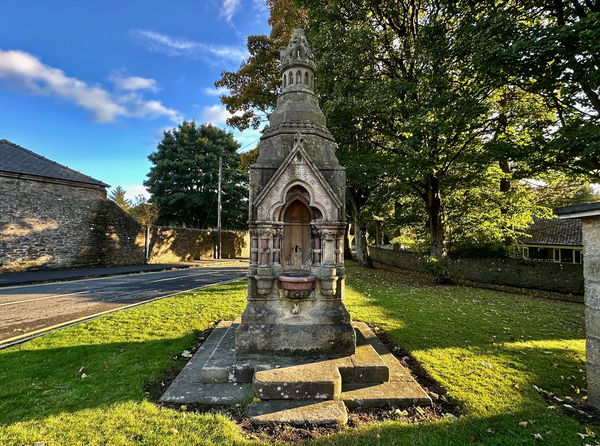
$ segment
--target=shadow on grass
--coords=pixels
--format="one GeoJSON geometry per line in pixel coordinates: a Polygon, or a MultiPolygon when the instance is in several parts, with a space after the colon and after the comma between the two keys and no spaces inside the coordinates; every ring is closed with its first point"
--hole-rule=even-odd
{"type": "Polygon", "coordinates": [[[144,386],[154,381],[166,370],[176,365],[173,357],[192,345],[200,332],[195,330],[180,338],[131,342],[120,342],[95,345],[80,345],[58,348],[28,350],[26,344],[18,349],[9,349],[0,353],[0,404],[0,424],[8,424],[33,419],[38,419],[63,412],[72,412],[123,401],[142,401],[145,397],[144,386]]]}

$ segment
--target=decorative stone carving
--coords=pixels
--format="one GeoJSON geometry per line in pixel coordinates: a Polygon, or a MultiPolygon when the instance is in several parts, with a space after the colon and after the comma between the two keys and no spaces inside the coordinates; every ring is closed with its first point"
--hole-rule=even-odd
{"type": "Polygon", "coordinates": [[[336,145],[326,127],[326,123],[314,91],[315,59],[302,30],[295,30],[287,47],[281,51],[282,91],[270,119],[270,125],[263,133],[259,146],[259,158],[250,168],[250,204],[251,254],[249,276],[248,302],[236,334],[236,350],[237,354],[256,353],[273,353],[297,355],[352,354],[355,349],[355,336],[350,317],[343,303],[343,243],[339,243],[345,232],[345,171],[339,164],[334,152],[336,145]]]}

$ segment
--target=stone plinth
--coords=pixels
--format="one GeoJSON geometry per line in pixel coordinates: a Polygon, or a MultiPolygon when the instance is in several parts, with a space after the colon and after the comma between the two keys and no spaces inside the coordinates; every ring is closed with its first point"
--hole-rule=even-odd
{"type": "Polygon", "coordinates": [[[312,358],[262,354],[238,355],[234,349],[236,332],[239,328],[240,321],[221,322],[193,357],[161,398],[163,403],[215,405],[245,403],[257,398],[261,401],[250,403],[248,417],[257,424],[283,423],[298,424],[343,424],[347,421],[346,407],[380,407],[389,406],[404,407],[412,405],[431,405],[431,399],[416,381],[364,323],[353,323],[357,341],[355,353],[345,356],[324,356],[312,358]]]}

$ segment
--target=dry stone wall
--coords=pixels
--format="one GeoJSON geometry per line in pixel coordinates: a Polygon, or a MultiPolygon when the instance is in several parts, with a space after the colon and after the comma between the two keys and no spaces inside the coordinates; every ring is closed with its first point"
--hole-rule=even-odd
{"type": "MultiPolygon", "coordinates": [[[[463,258],[459,259],[449,259],[448,263],[452,277],[464,280],[523,288],[530,288],[556,292],[581,295],[584,289],[583,268],[581,264],[573,264],[533,261],[523,259],[503,258],[463,258]]],[[[371,258],[375,262],[413,271],[425,272],[421,261],[422,255],[416,252],[391,250],[371,246],[370,251],[371,258]]]]}
{"type": "MultiPolygon", "coordinates": [[[[214,230],[210,230],[164,227],[152,227],[150,233],[150,263],[162,263],[191,262],[197,260],[208,260],[214,258],[218,241],[218,233],[214,230]]],[[[249,239],[247,231],[232,231],[224,230],[222,234],[222,258],[249,258],[249,239]]]]}
{"type": "Polygon", "coordinates": [[[89,248],[92,242],[92,229],[95,224],[95,217],[101,202],[105,199],[104,187],[89,187],[50,181],[34,180],[21,177],[0,176],[0,270],[10,271],[44,267],[57,268],[84,265],[94,263],[94,256],[89,248]]]}

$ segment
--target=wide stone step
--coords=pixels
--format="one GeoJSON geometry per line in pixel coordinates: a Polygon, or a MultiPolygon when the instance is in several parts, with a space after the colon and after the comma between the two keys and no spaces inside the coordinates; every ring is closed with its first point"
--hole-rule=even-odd
{"type": "Polygon", "coordinates": [[[265,401],[249,404],[248,417],[253,424],[266,425],[286,424],[298,426],[309,424],[316,425],[346,425],[348,418],[347,411],[343,402],[339,401],[291,401],[275,400],[271,401],[265,401]]]}
{"type": "Polygon", "coordinates": [[[360,407],[366,407],[368,408],[390,406],[401,407],[416,406],[431,406],[432,402],[430,398],[417,382],[392,382],[368,384],[349,384],[345,385],[341,393],[340,398],[349,408],[360,407]]]}
{"type": "Polygon", "coordinates": [[[341,390],[341,376],[339,370],[328,361],[323,361],[306,364],[272,369],[255,372],[252,386],[255,396],[263,400],[330,400],[339,398],[341,390]]]}

